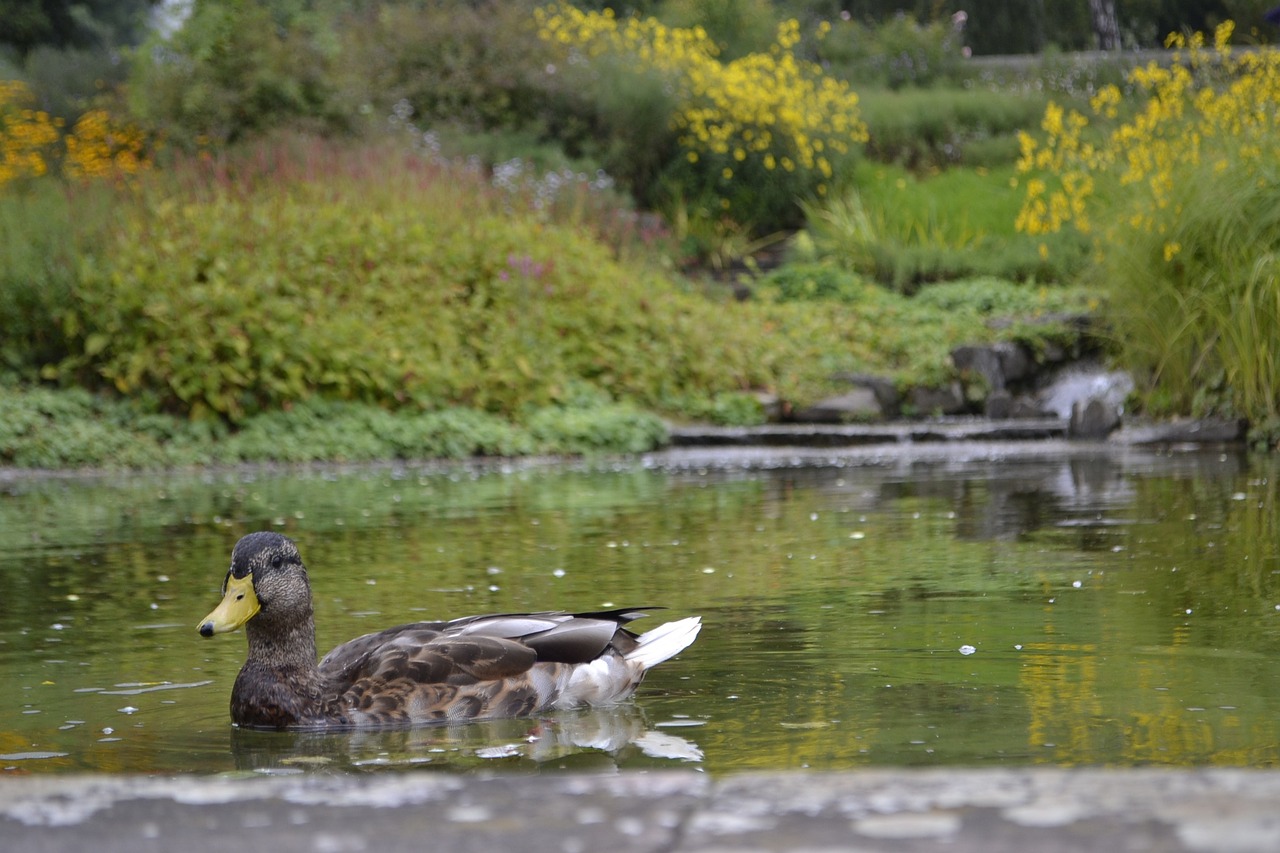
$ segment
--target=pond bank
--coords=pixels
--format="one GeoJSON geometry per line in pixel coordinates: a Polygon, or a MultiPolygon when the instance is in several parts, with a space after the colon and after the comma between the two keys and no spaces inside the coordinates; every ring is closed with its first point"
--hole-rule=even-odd
{"type": "Polygon", "coordinates": [[[614,775],[547,774],[534,777],[412,773],[369,776],[298,775],[289,777],[37,777],[0,779],[0,827],[8,848],[34,852],[70,850],[202,853],[232,849],[342,853],[379,850],[498,850],[637,853],[872,850],[917,851],[944,848],[955,853],[1014,851],[1267,851],[1280,849],[1280,773],[1240,769],[1022,769],[864,770],[851,772],[746,774],[713,779],[698,772],[626,772],[614,775]]]}

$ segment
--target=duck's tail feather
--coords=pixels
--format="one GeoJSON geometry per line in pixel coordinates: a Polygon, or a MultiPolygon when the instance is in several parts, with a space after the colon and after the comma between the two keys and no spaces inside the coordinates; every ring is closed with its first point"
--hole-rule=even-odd
{"type": "Polygon", "coordinates": [[[671,658],[689,646],[697,637],[701,627],[701,617],[694,616],[661,625],[637,637],[637,647],[625,655],[627,662],[637,662],[646,670],[671,658]]]}

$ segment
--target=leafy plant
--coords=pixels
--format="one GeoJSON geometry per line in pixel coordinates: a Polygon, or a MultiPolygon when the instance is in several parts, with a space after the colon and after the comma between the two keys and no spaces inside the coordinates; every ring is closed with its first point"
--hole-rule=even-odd
{"type": "Polygon", "coordinates": [[[1280,128],[1273,107],[1280,94],[1280,52],[1270,47],[1238,54],[1229,46],[1233,26],[1227,22],[1216,30],[1211,51],[1203,34],[1170,36],[1178,60],[1167,66],[1152,63],[1129,72],[1129,88],[1102,87],[1090,102],[1091,116],[1052,103],[1045,112],[1040,139],[1024,134],[1020,168],[1029,175],[1018,227],[1029,234],[1050,234],[1066,228],[1097,237],[1097,276],[1109,289],[1109,315],[1124,362],[1138,372],[1149,407],[1180,412],[1209,409],[1246,416],[1258,423],[1273,422],[1280,410],[1275,390],[1280,379],[1280,354],[1272,343],[1280,332],[1280,277],[1275,248],[1280,242],[1280,207],[1272,190],[1280,174],[1280,128]]]}

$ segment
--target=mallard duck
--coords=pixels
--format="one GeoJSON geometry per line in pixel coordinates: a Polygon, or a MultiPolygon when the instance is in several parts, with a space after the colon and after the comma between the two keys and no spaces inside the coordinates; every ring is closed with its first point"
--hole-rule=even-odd
{"type": "Polygon", "coordinates": [[[583,613],[551,612],[470,616],[443,622],[415,622],[362,636],[333,648],[317,665],[312,600],[307,571],[292,540],[273,531],[248,534],[234,546],[220,604],[196,626],[204,638],[245,627],[249,654],[234,683],[230,704],[232,721],[242,727],[283,728],[363,727],[515,717],[553,709],[616,704],[633,694],[648,669],[676,655],[694,641],[700,629],[700,617],[680,618],[638,636],[623,626],[654,607],[583,613]]]}

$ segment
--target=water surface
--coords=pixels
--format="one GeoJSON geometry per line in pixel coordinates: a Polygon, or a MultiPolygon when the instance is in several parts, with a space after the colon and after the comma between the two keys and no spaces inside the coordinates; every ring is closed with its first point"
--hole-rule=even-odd
{"type": "Polygon", "coordinates": [[[742,770],[922,765],[1048,764],[1276,766],[1280,761],[1280,565],[1276,544],[1276,461],[1230,454],[1067,451],[1053,461],[998,453],[912,457],[670,455],[611,467],[379,468],[4,480],[0,491],[0,772],[378,772],[393,768],[472,770],[694,766],[718,773],[742,770]],[[653,671],[634,702],[622,708],[455,727],[333,735],[237,732],[227,718],[228,691],[245,652],[242,634],[201,639],[195,622],[214,606],[233,542],[255,529],[277,529],[297,539],[312,576],[320,648],[387,625],[483,612],[662,604],[672,618],[702,613],[706,627],[694,647],[653,671]]]}

